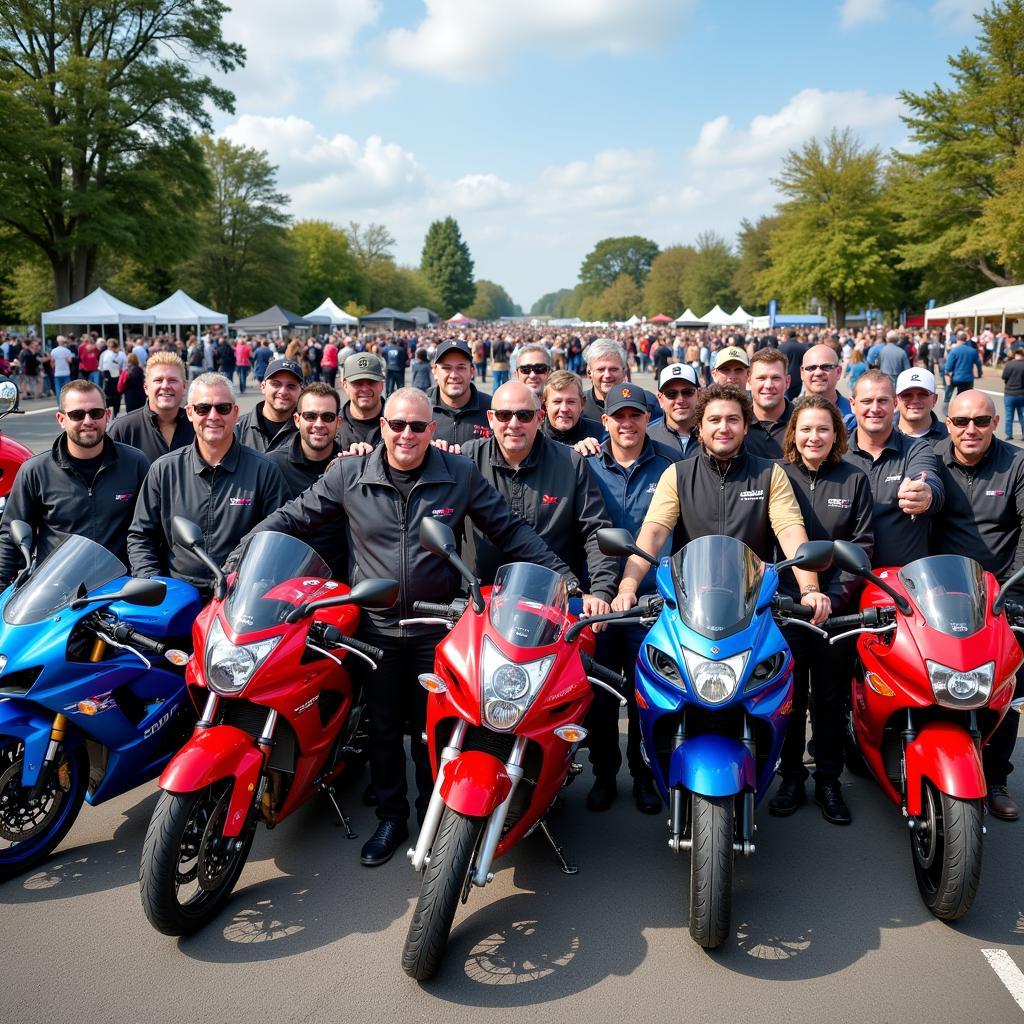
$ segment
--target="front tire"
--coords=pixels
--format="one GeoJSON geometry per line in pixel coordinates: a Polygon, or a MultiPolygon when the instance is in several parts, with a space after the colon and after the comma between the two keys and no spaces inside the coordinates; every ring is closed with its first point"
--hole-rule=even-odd
{"type": "Polygon", "coordinates": [[[195,792],[180,794],[164,792],[160,795],[145,837],[140,872],[140,890],[144,911],[152,926],[164,934],[176,936],[188,934],[202,928],[219,913],[228,899],[244,866],[253,839],[253,830],[247,827],[237,839],[225,839],[222,834],[234,780],[229,778],[195,792]]]}
{"type": "Polygon", "coordinates": [[[425,869],[420,895],[409,930],[402,957],[402,969],[416,981],[424,981],[434,976],[440,967],[447,945],[456,909],[464,890],[485,819],[465,816],[445,807],[430,855],[430,862],[425,869]]]}
{"type": "Polygon", "coordinates": [[[692,793],[692,832],[690,898],[690,933],[695,942],[706,949],[717,948],[730,933],[731,896],[734,857],[734,797],[707,797],[692,793]]]}
{"type": "Polygon", "coordinates": [[[917,828],[911,831],[911,848],[918,885],[922,898],[931,913],[942,920],[953,921],[963,916],[971,908],[980,880],[982,861],[982,801],[956,798],[938,790],[930,781],[924,780],[923,784],[921,817],[917,828]]]}
{"type": "Polygon", "coordinates": [[[0,737],[0,881],[6,880],[34,867],[46,858],[64,838],[79,814],[86,792],[89,774],[88,756],[82,747],[68,751],[63,746],[59,748],[44,791],[38,798],[33,798],[31,789],[22,786],[21,781],[24,764],[24,743],[13,737],[0,737]]]}

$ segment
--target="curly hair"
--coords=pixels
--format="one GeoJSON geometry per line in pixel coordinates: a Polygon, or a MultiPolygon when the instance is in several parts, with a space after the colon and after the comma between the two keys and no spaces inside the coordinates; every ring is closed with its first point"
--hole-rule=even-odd
{"type": "Polygon", "coordinates": [[[702,423],[703,417],[708,404],[714,401],[734,401],[740,406],[745,426],[749,427],[754,418],[752,404],[749,394],[734,385],[715,383],[701,390],[696,401],[694,412],[694,422],[698,425],[702,423]]]}

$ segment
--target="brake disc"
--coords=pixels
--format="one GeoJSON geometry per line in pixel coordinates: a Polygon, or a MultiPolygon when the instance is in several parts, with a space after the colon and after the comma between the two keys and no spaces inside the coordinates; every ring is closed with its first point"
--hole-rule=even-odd
{"type": "Polygon", "coordinates": [[[0,777],[0,838],[12,842],[24,842],[45,831],[59,813],[63,802],[59,797],[60,792],[65,792],[71,783],[68,775],[68,786],[62,786],[63,780],[59,771],[51,776],[49,784],[41,796],[34,799],[30,797],[31,790],[21,785],[23,762],[20,758],[7,768],[0,777]]]}

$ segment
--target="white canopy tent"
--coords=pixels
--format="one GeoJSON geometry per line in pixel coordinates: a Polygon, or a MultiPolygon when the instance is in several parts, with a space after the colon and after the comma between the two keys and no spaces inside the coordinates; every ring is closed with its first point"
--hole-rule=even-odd
{"type": "Polygon", "coordinates": [[[631,327],[639,325],[641,322],[640,318],[635,314],[627,320],[623,322],[623,326],[627,326],[631,327]]]}
{"type": "Polygon", "coordinates": [[[745,326],[751,323],[753,317],[749,314],[739,305],[731,315],[731,322],[738,326],[745,326]]]}
{"type": "Polygon", "coordinates": [[[336,305],[331,298],[327,297],[317,308],[305,315],[305,319],[317,324],[326,324],[332,327],[341,326],[350,327],[359,325],[359,318],[348,313],[336,305]]]}
{"type": "Polygon", "coordinates": [[[123,344],[123,326],[127,324],[147,325],[155,323],[155,317],[149,312],[130,305],[116,298],[98,286],[94,291],[87,296],[63,308],[44,312],[41,317],[42,331],[45,339],[47,325],[68,326],[83,326],[87,329],[93,326],[117,326],[119,339],[123,344]]]}
{"type": "Polygon", "coordinates": [[[729,314],[725,313],[717,303],[710,311],[701,318],[708,326],[733,326],[734,322],[729,314]]]}
{"type": "Polygon", "coordinates": [[[145,313],[153,315],[155,324],[174,326],[176,338],[180,336],[179,329],[181,325],[196,326],[197,336],[202,333],[201,326],[219,324],[226,328],[228,321],[228,317],[201,304],[179,288],[164,300],[148,309],[145,313]]]}
{"type": "Polygon", "coordinates": [[[704,326],[706,322],[692,312],[691,308],[687,307],[683,313],[672,322],[678,326],[704,326]]]}
{"type": "Polygon", "coordinates": [[[975,320],[975,330],[979,319],[986,319],[1000,318],[1002,329],[1006,328],[1007,317],[1024,317],[1024,284],[993,288],[945,305],[926,310],[924,314],[925,324],[934,319],[953,321],[958,318],[975,320]]]}

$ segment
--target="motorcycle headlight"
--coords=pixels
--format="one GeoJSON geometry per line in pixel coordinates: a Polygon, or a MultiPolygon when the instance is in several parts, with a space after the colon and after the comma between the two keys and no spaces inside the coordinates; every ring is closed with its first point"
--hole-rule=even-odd
{"type": "Polygon", "coordinates": [[[498,731],[508,731],[514,728],[525,714],[547,676],[555,660],[553,655],[528,663],[512,662],[505,658],[493,643],[485,638],[483,644],[481,664],[481,696],[483,716],[487,725],[498,731]]]}
{"type": "Polygon", "coordinates": [[[241,692],[259,666],[279,642],[280,636],[250,644],[233,644],[227,639],[219,619],[215,618],[207,641],[205,662],[207,685],[221,695],[232,695],[241,692]]]}
{"type": "Polygon", "coordinates": [[[667,682],[681,690],[685,691],[686,688],[677,664],[672,658],[663,651],[648,643],[646,647],[647,660],[656,673],[667,682]]]}
{"type": "Polygon", "coordinates": [[[684,648],[683,653],[687,674],[697,694],[705,703],[718,705],[728,701],[735,693],[750,651],[716,661],[706,659],[704,656],[684,648]]]}
{"type": "Polygon", "coordinates": [[[764,683],[778,675],[785,661],[785,652],[778,652],[773,655],[760,661],[754,668],[749,679],[744,688],[744,692],[753,691],[764,683]]]}
{"type": "Polygon", "coordinates": [[[991,694],[994,672],[994,662],[990,662],[977,668],[965,671],[953,669],[931,660],[926,660],[926,665],[934,697],[938,704],[942,706],[963,709],[971,709],[981,707],[987,704],[991,694]]]}

